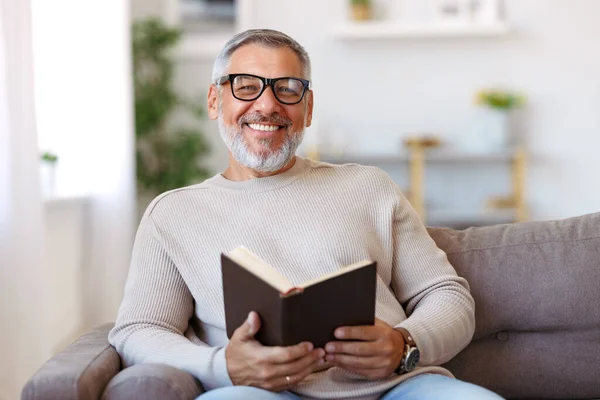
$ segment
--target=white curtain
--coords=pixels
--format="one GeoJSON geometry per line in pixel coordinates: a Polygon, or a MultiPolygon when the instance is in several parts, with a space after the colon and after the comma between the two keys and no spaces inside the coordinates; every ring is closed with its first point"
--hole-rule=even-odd
{"type": "Polygon", "coordinates": [[[121,298],[128,268],[135,227],[135,192],[133,115],[130,46],[129,2],[83,2],[72,0],[0,0],[0,399],[17,399],[24,382],[51,356],[57,345],[46,335],[57,314],[51,294],[57,289],[48,287],[49,275],[51,261],[46,258],[45,238],[47,209],[40,194],[38,134],[49,133],[60,142],[57,146],[74,182],[87,197],[87,225],[84,235],[81,288],[83,315],[79,316],[84,330],[104,322],[114,321],[121,298]]]}
{"type": "Polygon", "coordinates": [[[35,65],[36,97],[40,136],[43,142],[57,152],[60,157],[57,181],[59,190],[87,196],[88,223],[85,235],[84,264],[82,272],[83,329],[114,320],[120,303],[129,263],[135,227],[135,192],[133,114],[129,3],[125,1],[109,1],[93,2],[73,0],[32,0],[35,65]]]}
{"type": "Polygon", "coordinates": [[[39,186],[38,150],[33,101],[33,85],[32,54],[29,0],[0,0],[0,360],[0,399],[18,398],[21,384],[50,354],[50,345],[43,334],[47,324],[45,276],[43,232],[44,222],[39,186]]]}

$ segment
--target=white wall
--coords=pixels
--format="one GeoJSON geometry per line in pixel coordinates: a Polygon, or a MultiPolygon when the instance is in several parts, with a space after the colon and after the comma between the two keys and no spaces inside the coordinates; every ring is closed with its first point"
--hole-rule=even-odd
{"type": "Polygon", "coordinates": [[[450,141],[468,132],[476,109],[472,104],[472,94],[481,87],[498,84],[525,90],[531,100],[524,135],[533,155],[529,193],[534,218],[562,217],[600,210],[600,185],[593,172],[600,171],[600,160],[596,155],[600,139],[600,53],[596,50],[600,33],[600,2],[593,0],[564,1],[560,0],[514,0],[505,2],[508,16],[517,32],[505,39],[383,41],[341,43],[327,34],[331,26],[345,18],[347,1],[306,0],[301,3],[291,0],[255,0],[255,6],[264,12],[255,13],[255,25],[283,30],[299,40],[308,50],[313,60],[317,115],[323,128],[342,127],[351,139],[352,148],[376,152],[399,148],[399,137],[406,132],[438,131],[450,141]]]}
{"type": "Polygon", "coordinates": [[[131,0],[131,17],[134,19],[143,18],[151,16],[161,16],[165,14],[166,8],[166,0],[131,0]]]}
{"type": "MultiPolygon", "coordinates": [[[[333,25],[345,20],[347,13],[346,0],[253,0],[254,9],[252,26],[279,29],[293,36],[308,50],[313,62],[316,116],[322,131],[341,130],[347,136],[350,149],[375,153],[399,150],[401,139],[408,132],[436,131],[450,142],[463,140],[472,130],[477,111],[472,101],[474,92],[482,87],[501,85],[525,91],[530,101],[521,130],[532,154],[531,166],[528,176],[528,194],[534,219],[561,218],[600,210],[600,185],[595,175],[600,169],[600,159],[596,155],[600,139],[600,53],[596,50],[600,33],[600,2],[593,0],[509,0],[505,2],[508,19],[516,31],[506,38],[480,39],[458,39],[400,40],[342,42],[328,34],[333,25]]],[[[188,93],[204,93],[210,81],[211,60],[187,60],[180,62],[177,80],[179,88],[188,93]]],[[[219,170],[227,161],[214,123],[208,123],[207,134],[214,140],[215,148],[210,161],[219,170]]],[[[397,2],[396,15],[407,15],[411,0],[397,2]]]]}

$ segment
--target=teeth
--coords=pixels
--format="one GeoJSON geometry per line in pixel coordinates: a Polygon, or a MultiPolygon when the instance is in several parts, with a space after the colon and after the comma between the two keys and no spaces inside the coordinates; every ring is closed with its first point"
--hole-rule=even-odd
{"type": "Polygon", "coordinates": [[[248,126],[255,130],[266,131],[275,131],[279,129],[280,127],[276,125],[269,125],[257,124],[251,123],[253,124],[248,124],[248,126]]]}

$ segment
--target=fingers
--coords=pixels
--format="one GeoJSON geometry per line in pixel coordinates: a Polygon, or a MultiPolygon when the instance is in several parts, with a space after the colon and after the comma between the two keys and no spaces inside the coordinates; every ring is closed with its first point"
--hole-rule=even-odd
{"type": "Polygon", "coordinates": [[[324,358],[324,349],[316,349],[305,356],[292,362],[285,364],[278,364],[267,366],[259,372],[256,377],[261,383],[261,387],[271,391],[281,391],[293,386],[312,373],[317,367],[320,361],[324,358]]]}
{"type": "Polygon", "coordinates": [[[284,347],[278,346],[271,347],[267,346],[260,347],[264,361],[275,364],[285,364],[309,355],[313,350],[313,345],[308,342],[303,342],[296,345],[284,347]]]}
{"type": "Polygon", "coordinates": [[[314,371],[325,355],[325,351],[321,349],[315,349],[311,343],[305,342],[293,346],[281,347],[262,346],[254,337],[260,328],[260,319],[257,313],[251,312],[245,322],[235,330],[225,352],[228,373],[234,385],[254,386],[273,391],[281,391],[294,385],[314,371]]]}
{"type": "Polygon", "coordinates": [[[344,341],[335,341],[327,343],[325,347],[327,354],[325,359],[333,365],[359,373],[370,379],[378,379],[388,376],[393,373],[399,364],[402,357],[403,340],[400,334],[382,320],[376,320],[374,326],[348,327],[338,328],[335,333],[337,338],[348,339],[344,341]]]}
{"type": "Polygon", "coordinates": [[[337,339],[352,340],[374,341],[378,339],[381,335],[381,331],[385,326],[377,324],[373,326],[362,326],[344,327],[340,327],[335,330],[334,334],[337,339]]]}
{"type": "Polygon", "coordinates": [[[274,365],[273,374],[275,376],[284,376],[293,375],[298,373],[306,369],[314,370],[318,365],[321,360],[325,357],[325,353],[323,349],[316,349],[311,352],[303,357],[287,363],[283,364],[278,364],[274,365]]]}
{"type": "Polygon", "coordinates": [[[330,342],[326,344],[325,349],[327,353],[341,353],[350,355],[361,356],[371,356],[375,355],[384,354],[386,349],[383,349],[381,345],[377,342],[356,342],[358,341],[343,342],[330,342]]]}
{"type": "MultiPolygon", "coordinates": [[[[312,363],[296,373],[291,375],[286,375],[290,377],[289,382],[284,375],[285,383],[290,387],[296,385],[309,375],[314,372],[317,367],[314,362],[312,363]]],[[[317,363],[318,366],[323,358],[321,358],[317,363]]],[[[324,361],[321,365],[326,363],[324,361]]]]}
{"type": "Polygon", "coordinates": [[[254,335],[258,332],[261,326],[261,322],[259,317],[256,312],[253,311],[249,313],[248,317],[244,323],[234,331],[231,340],[235,340],[246,341],[254,339],[254,335]]]}
{"type": "Polygon", "coordinates": [[[325,358],[323,358],[315,367],[315,368],[313,371],[314,373],[321,372],[328,369],[332,367],[334,365],[330,362],[325,360],[325,358]]]}
{"type": "Polygon", "coordinates": [[[265,382],[265,383],[262,387],[269,391],[276,392],[280,392],[291,388],[300,382],[305,378],[312,373],[312,368],[306,368],[299,372],[295,373],[291,375],[280,376],[270,381],[265,382]]]}

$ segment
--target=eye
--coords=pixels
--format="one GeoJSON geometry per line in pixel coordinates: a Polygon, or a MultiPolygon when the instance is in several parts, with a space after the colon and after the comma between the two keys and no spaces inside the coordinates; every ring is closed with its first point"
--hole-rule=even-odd
{"type": "Polygon", "coordinates": [[[256,86],[252,85],[245,85],[247,86],[242,86],[237,88],[237,90],[258,90],[258,88],[256,86]]]}
{"type": "Polygon", "coordinates": [[[245,94],[254,94],[259,92],[262,88],[262,82],[258,79],[254,77],[241,75],[241,76],[236,77],[233,83],[233,88],[235,92],[242,95],[245,94]]]}
{"type": "Polygon", "coordinates": [[[278,90],[279,92],[287,94],[297,94],[297,92],[291,88],[289,87],[279,87],[278,90]]]}

